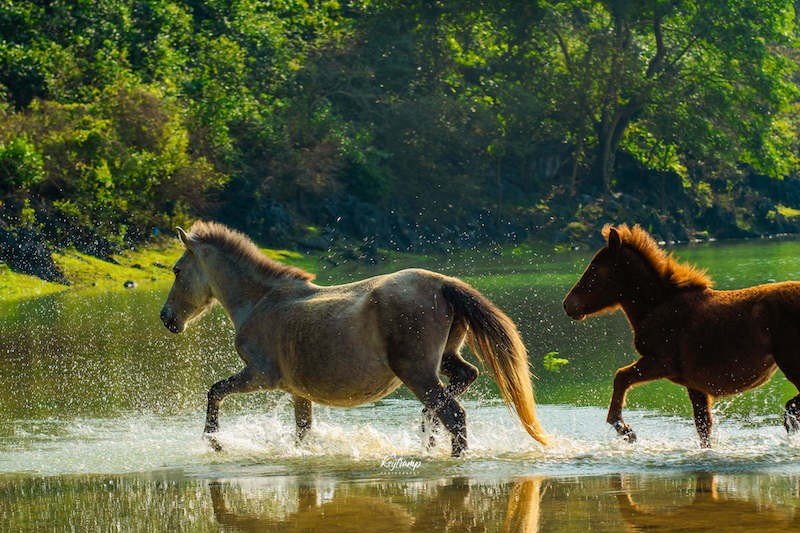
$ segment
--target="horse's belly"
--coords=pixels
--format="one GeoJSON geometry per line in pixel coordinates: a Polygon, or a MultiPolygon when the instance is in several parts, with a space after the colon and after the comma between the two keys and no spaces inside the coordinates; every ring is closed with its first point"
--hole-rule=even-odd
{"type": "Polygon", "coordinates": [[[760,360],[748,362],[749,364],[738,361],[723,365],[719,364],[697,367],[684,374],[691,376],[683,385],[703,391],[718,397],[740,393],[763,385],[773,376],[777,369],[774,361],[770,356],[760,360]]]}
{"type": "Polygon", "coordinates": [[[317,403],[342,407],[352,407],[380,399],[397,389],[402,383],[388,367],[366,364],[343,368],[332,368],[304,371],[300,369],[283,377],[281,388],[317,403]]]}

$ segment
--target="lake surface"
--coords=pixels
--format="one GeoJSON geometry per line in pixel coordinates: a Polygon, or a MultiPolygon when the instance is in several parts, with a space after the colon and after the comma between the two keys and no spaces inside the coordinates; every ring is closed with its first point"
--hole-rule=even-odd
{"type": "MultiPolygon", "coordinates": [[[[213,312],[180,337],[168,333],[157,318],[168,288],[166,284],[110,294],[63,294],[0,307],[0,530],[313,531],[512,531],[727,530],[800,529],[800,437],[788,437],[781,425],[782,405],[797,392],[780,374],[759,390],[715,403],[714,449],[699,450],[686,391],[668,383],[647,384],[631,391],[625,417],[640,437],[634,446],[620,441],[604,421],[614,371],[635,359],[628,325],[619,313],[574,323],[564,316],[560,301],[592,255],[587,251],[545,254],[522,249],[476,260],[476,254],[454,254],[445,259],[375,265],[319,266],[319,283],[343,282],[406,266],[423,266],[467,278],[516,320],[527,344],[535,374],[539,417],[553,444],[544,449],[529,438],[503,404],[491,380],[482,377],[463,397],[470,431],[470,450],[464,458],[450,459],[446,435],[433,450],[424,450],[418,432],[421,405],[403,389],[382,401],[353,409],[315,408],[315,427],[301,446],[294,444],[291,402],[283,393],[262,393],[229,398],[221,409],[221,453],[212,452],[201,436],[206,392],[212,383],[239,370],[241,364],[232,349],[232,330],[223,312],[213,312]],[[555,350],[570,362],[556,373],[544,368],[544,355],[555,350]]],[[[676,255],[708,268],[720,289],[785,279],[800,279],[800,241],[765,240],[675,248],[676,255]]]]}

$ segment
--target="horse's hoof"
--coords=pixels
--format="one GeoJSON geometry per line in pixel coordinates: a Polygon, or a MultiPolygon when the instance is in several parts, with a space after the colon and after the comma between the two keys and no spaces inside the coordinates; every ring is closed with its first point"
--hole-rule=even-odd
{"type": "Polygon", "coordinates": [[[637,439],[635,432],[631,428],[631,427],[619,421],[613,424],[614,428],[624,441],[630,443],[635,443],[637,439]]]}
{"type": "Polygon", "coordinates": [[[454,442],[452,446],[451,457],[457,458],[462,456],[467,451],[467,447],[466,443],[458,444],[454,442]]]}
{"type": "Polygon", "coordinates": [[[789,412],[785,412],[783,424],[788,434],[794,434],[800,430],[800,422],[797,417],[797,416],[789,412]]]}
{"type": "Polygon", "coordinates": [[[221,444],[217,438],[213,434],[209,433],[204,433],[204,437],[213,451],[217,452],[221,452],[223,448],[221,444]]]}

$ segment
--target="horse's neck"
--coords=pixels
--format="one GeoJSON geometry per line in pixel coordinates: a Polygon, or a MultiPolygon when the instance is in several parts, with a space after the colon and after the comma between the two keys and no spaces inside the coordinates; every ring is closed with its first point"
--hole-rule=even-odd
{"type": "Polygon", "coordinates": [[[652,271],[639,267],[627,272],[627,288],[621,292],[620,304],[632,326],[636,329],[656,307],[674,294],[674,288],[652,271]]]}
{"type": "Polygon", "coordinates": [[[246,321],[254,307],[269,293],[273,291],[280,285],[285,285],[286,281],[257,275],[254,271],[249,273],[248,269],[230,265],[219,264],[211,270],[216,274],[212,276],[211,282],[214,295],[229,315],[237,330],[246,321]]]}

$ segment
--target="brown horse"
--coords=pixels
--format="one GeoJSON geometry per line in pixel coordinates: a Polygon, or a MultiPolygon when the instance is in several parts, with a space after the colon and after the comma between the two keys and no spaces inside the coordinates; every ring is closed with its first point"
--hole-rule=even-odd
{"type": "MultiPolygon", "coordinates": [[[[579,320],[586,316],[622,308],[633,330],[635,347],[641,358],[635,363],[617,370],[607,420],[624,439],[634,442],[636,435],[621,416],[627,390],[634,385],[664,378],[686,387],[693,407],[695,423],[702,447],[709,447],[712,422],[711,405],[714,398],[746,391],[766,383],[778,367],[796,387],[800,385],[800,359],[797,352],[800,341],[800,282],[773,283],[739,290],[723,291],[713,290],[710,278],[693,266],[680,263],[661,249],[647,232],[638,226],[622,225],[618,227],[607,226],[602,230],[608,244],[598,251],[582,276],[564,299],[564,308],[569,317],[579,320]]],[[[800,429],[800,394],[786,402],[783,426],[791,433],[800,429]]]]}
{"type": "Polygon", "coordinates": [[[434,413],[452,435],[452,454],[458,456],[467,448],[466,413],[455,399],[477,378],[478,370],[458,354],[467,337],[476,354],[489,362],[504,399],[516,412],[528,433],[539,442],[546,442],[536,416],[526,349],[512,320],[475,289],[458,279],[419,269],[404,270],[345,285],[325,287],[312,283],[313,275],[269,259],[246,236],[217,223],[196,222],[189,233],[177,228],[186,251],[174,266],[175,280],[160,316],[168,330],[179,333],[219,301],[231,318],[236,332],[235,347],[246,366],[240,373],[215,383],[209,391],[205,432],[208,437],[218,429],[218,407],[228,394],[278,388],[292,394],[299,440],[311,425],[312,402],[347,407],[380,399],[404,383],[424,405],[426,413],[434,413]],[[446,387],[439,379],[439,372],[449,379],[446,387]]]}

